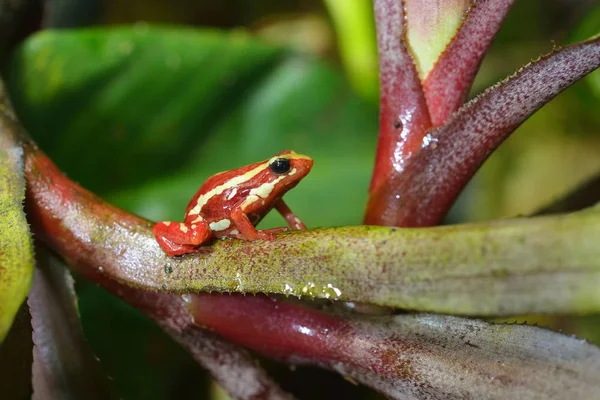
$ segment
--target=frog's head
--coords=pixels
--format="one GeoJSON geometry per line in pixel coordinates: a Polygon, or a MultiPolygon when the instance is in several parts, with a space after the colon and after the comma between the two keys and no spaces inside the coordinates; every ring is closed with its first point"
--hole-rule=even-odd
{"type": "Polygon", "coordinates": [[[276,184],[279,192],[283,193],[297,185],[297,183],[309,173],[313,165],[313,159],[305,155],[302,155],[290,150],[286,150],[279,153],[270,159],[268,161],[268,172],[271,176],[269,180],[276,184]]]}

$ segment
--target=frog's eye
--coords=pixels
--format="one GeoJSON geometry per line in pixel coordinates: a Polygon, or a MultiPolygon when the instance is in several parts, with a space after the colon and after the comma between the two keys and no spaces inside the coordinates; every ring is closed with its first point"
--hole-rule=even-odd
{"type": "Polygon", "coordinates": [[[289,160],[285,158],[278,158],[271,162],[269,166],[272,172],[276,174],[283,174],[289,171],[291,167],[289,160]]]}

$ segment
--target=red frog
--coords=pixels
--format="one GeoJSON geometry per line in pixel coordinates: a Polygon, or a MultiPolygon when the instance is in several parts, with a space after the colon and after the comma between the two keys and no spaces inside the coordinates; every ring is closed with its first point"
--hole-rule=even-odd
{"type": "Polygon", "coordinates": [[[297,185],[301,179],[309,173],[313,165],[313,161],[310,157],[287,150],[279,153],[267,160],[237,169],[219,173],[210,177],[200,188],[188,204],[183,223],[166,221],[160,222],[154,225],[153,232],[161,248],[170,256],[177,256],[202,250],[198,247],[214,238],[228,237],[249,240],[265,239],[272,240],[275,233],[288,230],[284,227],[258,231],[255,227],[273,207],[283,216],[291,229],[306,229],[305,225],[300,220],[289,208],[282,198],[285,193],[297,185]]]}

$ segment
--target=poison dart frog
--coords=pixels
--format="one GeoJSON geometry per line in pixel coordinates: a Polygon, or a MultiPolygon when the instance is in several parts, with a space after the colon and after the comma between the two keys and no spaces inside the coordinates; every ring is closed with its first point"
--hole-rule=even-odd
{"type": "Polygon", "coordinates": [[[199,189],[188,204],[183,223],[166,221],[156,223],[153,228],[153,232],[161,248],[170,256],[177,256],[203,250],[199,247],[214,238],[228,237],[249,240],[265,239],[272,240],[275,233],[288,230],[284,227],[258,231],[255,227],[273,207],[283,216],[291,229],[306,229],[305,225],[300,220],[289,208],[281,197],[296,185],[310,172],[314,162],[310,157],[287,150],[279,153],[267,160],[211,176],[199,189]]]}

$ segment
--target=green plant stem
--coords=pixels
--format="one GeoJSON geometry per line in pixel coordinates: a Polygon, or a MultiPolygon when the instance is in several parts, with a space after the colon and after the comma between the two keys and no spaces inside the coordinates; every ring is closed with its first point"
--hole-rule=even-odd
{"type": "Polygon", "coordinates": [[[25,149],[29,215],[40,236],[73,264],[96,268],[100,274],[134,287],[182,293],[214,291],[219,292],[270,293],[361,302],[407,309],[470,315],[511,315],[533,313],[587,313],[600,311],[600,248],[597,244],[600,234],[600,212],[594,209],[566,215],[430,228],[348,227],[299,231],[282,234],[272,241],[220,240],[205,248],[204,252],[176,258],[165,256],[150,231],[152,223],[111,206],[65,177],[35,146],[27,145],[25,149]]]}

